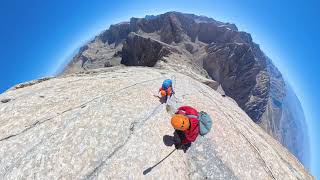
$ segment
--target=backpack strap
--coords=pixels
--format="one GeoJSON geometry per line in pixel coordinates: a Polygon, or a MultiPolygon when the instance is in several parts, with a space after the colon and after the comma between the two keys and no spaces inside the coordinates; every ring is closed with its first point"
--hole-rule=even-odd
{"type": "Polygon", "coordinates": [[[198,116],[194,115],[185,115],[189,118],[194,118],[199,119],[199,114],[198,116]]]}

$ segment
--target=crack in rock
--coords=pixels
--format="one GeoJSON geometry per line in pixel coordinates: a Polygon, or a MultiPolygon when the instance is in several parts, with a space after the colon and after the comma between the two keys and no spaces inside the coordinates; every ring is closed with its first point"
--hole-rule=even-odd
{"type": "Polygon", "coordinates": [[[133,84],[134,85],[127,86],[118,90],[115,91],[108,94],[101,95],[94,98],[84,103],[79,105],[65,110],[50,118],[48,118],[42,121],[40,120],[38,120],[30,126],[18,133],[9,135],[5,137],[0,139],[0,142],[6,140],[24,133],[32,128],[36,127],[36,126],[53,119],[60,116],[65,113],[69,111],[75,110],[76,109],[85,107],[88,104],[98,99],[107,95],[114,94],[117,92],[119,92],[125,90],[134,86],[148,82],[157,80],[162,78],[161,76],[160,78],[156,78],[149,80],[147,80],[133,84]]]}
{"type": "Polygon", "coordinates": [[[187,163],[189,168],[188,171],[188,175],[189,179],[225,179],[234,180],[238,179],[235,175],[233,171],[227,166],[226,166],[218,155],[214,148],[213,144],[210,143],[210,139],[209,139],[205,137],[199,137],[195,143],[195,144],[191,146],[190,150],[187,152],[188,156],[187,163]]]}
{"type": "Polygon", "coordinates": [[[136,130],[142,127],[146,121],[156,114],[162,106],[162,104],[159,104],[140,122],[135,121],[131,123],[130,128],[129,127],[130,132],[129,134],[123,143],[115,148],[108,156],[101,161],[100,162],[92,171],[85,176],[85,179],[92,179],[98,175],[101,171],[103,166],[107,164],[108,159],[112,158],[113,156],[114,155],[125,146],[134,134],[136,130]],[[137,126],[138,126],[138,128],[134,128],[137,126]]]}
{"type": "MultiPolygon", "coordinates": [[[[0,140],[0,141],[5,140],[23,133],[34,127],[43,123],[59,116],[66,112],[77,109],[78,108],[82,108],[86,106],[85,104],[87,104],[90,102],[94,101],[94,100],[99,98],[103,96],[99,96],[81,105],[77,106],[73,108],[70,108],[61,112],[57,115],[46,119],[42,121],[38,120],[35,122],[30,126],[23,130],[22,132],[8,136],[7,137],[0,140]]],[[[129,136],[125,141],[125,143],[124,143],[115,149],[110,155],[110,157],[107,157],[106,160],[102,161],[101,165],[100,166],[102,166],[106,163],[104,162],[111,157],[126,144],[128,140],[129,140],[135,129],[136,124],[139,122],[135,121],[131,124],[130,134],[129,136]]],[[[151,116],[155,114],[161,105],[160,103],[151,113],[148,114],[146,118],[144,118],[143,122],[147,121],[151,116]]],[[[94,175],[97,170],[101,167],[97,166],[99,167],[94,168],[96,169],[90,174],[94,175]]],[[[147,82],[154,80],[154,79],[150,80],[137,83],[135,85],[147,82]]],[[[42,142],[40,142],[31,149],[33,149],[37,146],[43,142],[43,140],[40,141],[42,142]]],[[[11,168],[6,169],[8,170],[4,173],[7,174],[10,170],[11,168]]],[[[127,87],[123,88],[120,90],[128,89],[126,88],[127,87]]],[[[114,92],[113,92],[111,93],[110,93],[107,95],[114,94],[114,92]]],[[[27,153],[28,155],[31,150],[30,150],[27,153]]],[[[52,135],[55,134],[54,132],[52,135]]]]}
{"type": "MultiPolygon", "coordinates": [[[[44,138],[39,141],[41,142],[39,142],[36,144],[26,152],[24,157],[28,157],[30,153],[34,151],[38,145],[40,145],[47,139],[54,135],[60,130],[62,130],[62,125],[60,125],[59,128],[56,129],[59,129],[50,134],[49,133],[47,138],[44,138]]],[[[21,157],[17,159],[16,160],[16,161],[9,166],[5,167],[5,171],[3,175],[3,177],[6,177],[8,173],[9,174],[13,169],[13,167],[17,167],[21,162],[23,158],[21,157]]],[[[77,118],[74,118],[71,120],[75,119],[77,118]]],[[[34,123],[35,124],[38,122],[34,123]]]]}
{"type": "Polygon", "coordinates": [[[132,131],[133,132],[136,124],[138,123],[134,121],[134,123],[133,121],[130,125],[130,129],[129,127],[130,131],[132,131]]]}
{"type": "Polygon", "coordinates": [[[131,137],[132,133],[132,131],[126,139],[125,139],[124,143],[114,149],[115,150],[110,153],[112,154],[110,154],[98,164],[99,165],[95,167],[92,172],[90,172],[87,176],[86,174],[85,179],[92,179],[97,176],[100,172],[102,167],[104,166],[106,161],[109,159],[121,149],[122,149],[129,140],[131,137]]]}
{"type": "Polygon", "coordinates": [[[259,150],[245,135],[238,129],[237,130],[245,139],[250,145],[257,153],[264,165],[264,167],[267,167],[265,168],[264,168],[269,175],[274,179],[277,180],[277,179],[274,175],[272,171],[269,166],[268,166],[266,162],[262,156],[259,150]]]}

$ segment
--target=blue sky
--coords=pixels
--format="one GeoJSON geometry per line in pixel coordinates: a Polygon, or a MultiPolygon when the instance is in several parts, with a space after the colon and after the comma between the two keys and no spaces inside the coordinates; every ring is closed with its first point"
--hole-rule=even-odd
{"type": "Polygon", "coordinates": [[[293,87],[301,102],[308,122],[311,145],[311,172],[320,179],[320,155],[316,152],[320,152],[320,146],[317,139],[320,138],[319,128],[320,128],[318,104],[320,100],[319,86],[320,78],[319,44],[320,40],[320,14],[319,10],[320,4],[315,1],[281,1],[271,0],[266,1],[248,0],[218,0],[176,1],[162,0],[158,2],[137,0],[133,1],[79,1],[71,0],[67,1],[57,0],[53,1],[33,0],[26,1],[8,0],[2,0],[0,8],[0,53],[0,93],[7,89],[15,84],[44,76],[53,75],[74,53],[80,46],[113,23],[129,20],[130,17],[142,17],[147,14],[157,14],[169,11],[178,11],[209,16],[221,21],[235,23],[239,29],[251,33],[255,42],[259,43],[262,49],[273,61],[293,87]]]}

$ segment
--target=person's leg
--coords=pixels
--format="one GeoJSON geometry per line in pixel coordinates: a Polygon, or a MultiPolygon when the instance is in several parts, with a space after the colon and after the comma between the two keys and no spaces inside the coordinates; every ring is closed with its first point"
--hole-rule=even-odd
{"type": "Polygon", "coordinates": [[[178,149],[180,148],[182,144],[182,140],[185,139],[185,135],[183,131],[177,130],[175,130],[174,135],[174,139],[176,148],[178,149]]]}
{"type": "Polygon", "coordinates": [[[181,144],[182,143],[182,139],[181,139],[179,134],[181,134],[179,132],[181,131],[175,130],[174,135],[174,140],[175,144],[181,144]]]}
{"type": "Polygon", "coordinates": [[[189,144],[185,144],[181,147],[183,150],[185,154],[186,152],[187,151],[190,146],[191,148],[191,143],[187,143],[189,144]]]}
{"type": "Polygon", "coordinates": [[[177,134],[181,140],[185,139],[185,135],[183,131],[177,130],[176,131],[177,134]]]}

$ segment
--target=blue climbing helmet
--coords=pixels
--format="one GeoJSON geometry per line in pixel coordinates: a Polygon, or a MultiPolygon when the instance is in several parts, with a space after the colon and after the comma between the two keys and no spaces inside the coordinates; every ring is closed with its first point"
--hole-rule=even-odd
{"type": "Polygon", "coordinates": [[[171,85],[172,87],[172,80],[171,79],[167,79],[163,81],[162,85],[162,89],[168,89],[171,85]]]}

